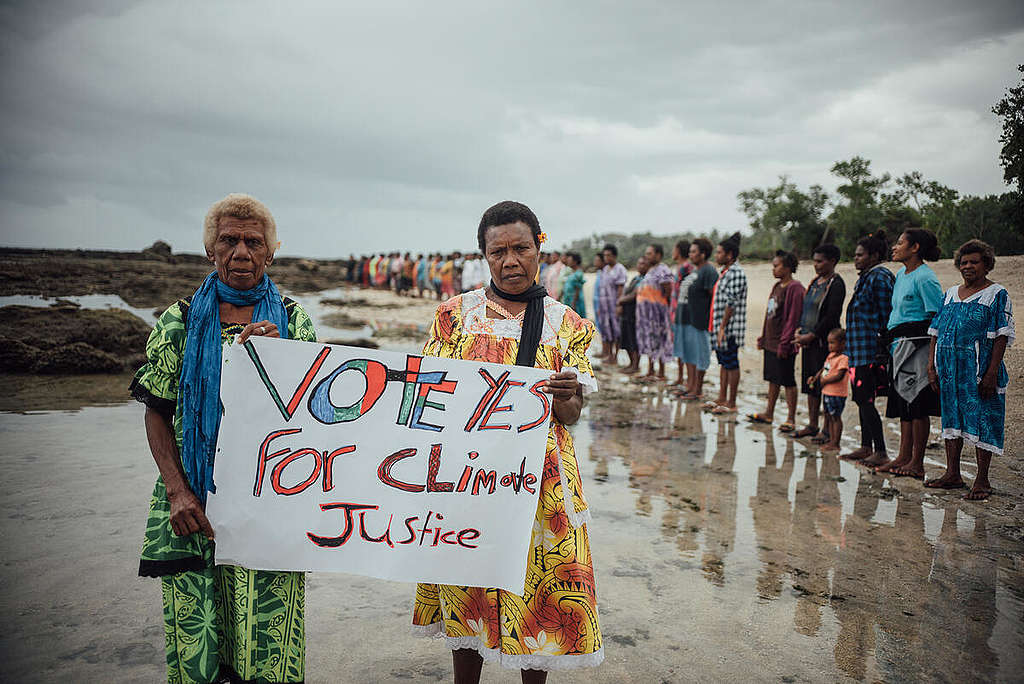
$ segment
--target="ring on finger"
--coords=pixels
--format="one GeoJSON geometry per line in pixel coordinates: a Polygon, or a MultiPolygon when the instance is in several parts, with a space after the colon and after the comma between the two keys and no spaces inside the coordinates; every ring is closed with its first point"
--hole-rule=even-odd
{"type": "Polygon", "coordinates": [[[257,329],[258,329],[260,335],[264,335],[265,333],[265,329],[263,326],[259,326],[257,329]]]}

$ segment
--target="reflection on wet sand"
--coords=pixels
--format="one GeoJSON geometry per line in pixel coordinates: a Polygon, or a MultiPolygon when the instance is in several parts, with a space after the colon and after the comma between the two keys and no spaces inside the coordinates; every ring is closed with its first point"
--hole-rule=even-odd
{"type": "MultiPolygon", "coordinates": [[[[559,683],[737,681],[1014,681],[1024,672],[1024,558],[1020,521],[1024,503],[1016,490],[981,505],[962,502],[955,493],[928,492],[917,482],[879,477],[762,426],[712,416],[654,386],[643,387],[602,372],[600,393],[593,395],[575,432],[587,497],[594,515],[591,530],[607,659],[599,669],[552,674],[559,683]]],[[[108,405],[125,397],[126,377],[4,378],[12,392],[7,405],[28,415],[0,414],[0,434],[4,434],[7,494],[0,505],[7,560],[0,569],[0,607],[11,617],[0,639],[0,681],[160,681],[164,675],[158,587],[135,577],[142,524],[155,471],[148,456],[138,405],[108,405]]],[[[316,572],[309,577],[307,681],[451,681],[451,668],[435,643],[408,640],[409,585],[316,572]]],[[[490,670],[492,681],[518,681],[518,674],[490,670]]]]}
{"type": "Polygon", "coordinates": [[[889,482],[758,425],[702,414],[698,406],[674,399],[657,386],[617,393],[613,379],[612,399],[591,406],[589,415],[593,438],[590,449],[595,479],[603,482],[616,458],[628,469],[628,485],[635,495],[635,513],[643,519],[660,510],[660,533],[689,564],[679,566],[701,574],[719,592],[753,591],[761,603],[777,606],[779,625],[787,623],[795,634],[828,643],[837,672],[856,680],[971,680],[1012,679],[1020,676],[1024,635],[1024,555],[1020,540],[988,532],[986,510],[951,498],[940,498],[898,480],[902,493],[889,482]]]}

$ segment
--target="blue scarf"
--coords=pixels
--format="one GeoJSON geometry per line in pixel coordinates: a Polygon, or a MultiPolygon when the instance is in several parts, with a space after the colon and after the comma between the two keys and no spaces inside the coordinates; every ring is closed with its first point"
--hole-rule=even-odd
{"type": "Polygon", "coordinates": [[[183,442],[181,460],[190,488],[204,505],[208,491],[214,492],[213,473],[215,450],[222,411],[220,395],[222,341],[219,308],[221,301],[240,306],[255,305],[252,321],[268,320],[277,325],[281,338],[288,338],[288,316],[277,288],[265,273],[259,284],[251,290],[237,290],[221,282],[214,270],[194,294],[189,308],[186,325],[186,342],[179,387],[182,415],[183,442]]]}

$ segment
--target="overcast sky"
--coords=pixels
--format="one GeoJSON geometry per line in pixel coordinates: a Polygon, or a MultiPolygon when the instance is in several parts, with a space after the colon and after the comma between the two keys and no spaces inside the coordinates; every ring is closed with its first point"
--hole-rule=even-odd
{"type": "Polygon", "coordinates": [[[921,0],[846,2],[418,2],[77,2],[69,3],[0,3],[0,146],[0,245],[137,250],[163,238],[177,251],[201,251],[201,224],[208,206],[228,192],[247,192],[265,201],[277,219],[283,254],[330,257],[395,248],[416,251],[470,247],[483,209],[504,198],[524,201],[535,210],[554,245],[605,230],[669,232],[743,228],[735,194],[788,173],[799,185],[835,186],[828,170],[833,162],[860,154],[894,175],[914,170],[968,194],[1005,192],[997,160],[999,123],[989,109],[1019,77],[1015,64],[1024,60],[1024,2],[921,0]]]}

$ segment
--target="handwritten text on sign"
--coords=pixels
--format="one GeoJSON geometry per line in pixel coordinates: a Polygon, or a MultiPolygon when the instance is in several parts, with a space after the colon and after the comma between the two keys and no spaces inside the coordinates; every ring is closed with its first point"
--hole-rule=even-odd
{"type": "Polygon", "coordinates": [[[395,580],[498,587],[522,593],[551,411],[551,398],[539,389],[551,371],[348,347],[255,337],[243,345],[233,344],[224,348],[221,393],[224,409],[215,464],[216,493],[209,496],[207,512],[216,531],[216,563],[271,570],[341,571],[395,580]]]}

